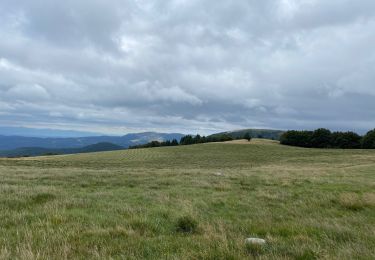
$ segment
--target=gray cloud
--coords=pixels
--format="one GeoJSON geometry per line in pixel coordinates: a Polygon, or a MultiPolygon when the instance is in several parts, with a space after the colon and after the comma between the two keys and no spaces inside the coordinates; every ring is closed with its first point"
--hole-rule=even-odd
{"type": "Polygon", "coordinates": [[[153,130],[209,133],[221,130],[246,127],[299,128],[329,127],[333,129],[348,129],[362,132],[375,126],[375,80],[373,70],[375,66],[375,1],[324,0],[234,1],[122,1],[118,0],[44,1],[3,0],[0,4],[1,23],[0,29],[0,124],[46,127],[119,133],[132,131],[153,130]]]}

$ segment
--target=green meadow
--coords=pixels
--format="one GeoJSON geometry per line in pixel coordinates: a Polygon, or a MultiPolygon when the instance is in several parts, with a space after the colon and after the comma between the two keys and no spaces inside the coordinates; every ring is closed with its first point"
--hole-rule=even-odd
{"type": "Polygon", "coordinates": [[[0,259],[253,259],[375,259],[375,150],[361,150],[308,149],[284,146],[275,141],[255,140],[250,142],[242,141],[132,150],[85,154],[13,159],[0,159],[0,259]],[[262,246],[252,246],[245,243],[245,239],[250,237],[263,238],[268,242],[262,246]]]}

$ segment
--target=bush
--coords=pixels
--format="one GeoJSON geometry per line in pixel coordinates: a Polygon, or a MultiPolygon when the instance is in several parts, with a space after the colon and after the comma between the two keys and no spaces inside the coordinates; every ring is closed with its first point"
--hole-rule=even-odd
{"type": "Polygon", "coordinates": [[[176,225],[176,229],[178,232],[185,233],[196,233],[198,228],[198,223],[193,217],[189,216],[184,216],[179,218],[176,225]]]}
{"type": "Polygon", "coordinates": [[[245,139],[250,142],[252,138],[249,132],[248,132],[244,135],[243,139],[245,139]]]}
{"type": "Polygon", "coordinates": [[[375,149],[375,129],[373,130],[368,132],[363,138],[362,144],[362,148],[367,149],[375,149]]]}

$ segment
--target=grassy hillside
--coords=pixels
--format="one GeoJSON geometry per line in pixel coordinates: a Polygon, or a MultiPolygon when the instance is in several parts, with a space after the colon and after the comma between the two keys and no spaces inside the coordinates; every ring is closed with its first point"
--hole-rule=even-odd
{"type": "Polygon", "coordinates": [[[239,138],[243,138],[247,132],[253,138],[261,138],[268,139],[279,140],[281,135],[285,132],[281,130],[261,129],[243,129],[241,130],[232,131],[226,132],[218,133],[211,136],[219,136],[223,134],[227,134],[233,138],[235,139],[239,138]]]}
{"type": "Polygon", "coordinates": [[[47,259],[95,258],[158,259],[239,259],[255,257],[266,259],[375,259],[375,152],[366,150],[329,150],[309,149],[281,146],[277,142],[254,140],[249,144],[245,142],[215,143],[186,146],[131,150],[99,153],[16,159],[0,159],[0,258],[47,259]],[[244,240],[248,237],[259,237],[267,240],[267,245],[261,248],[245,246],[244,240]]]}

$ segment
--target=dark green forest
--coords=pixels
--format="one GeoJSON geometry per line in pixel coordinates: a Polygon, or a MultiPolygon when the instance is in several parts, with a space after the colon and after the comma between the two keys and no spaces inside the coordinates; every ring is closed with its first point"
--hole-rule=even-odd
{"type": "Polygon", "coordinates": [[[300,147],[311,148],[328,148],[351,149],[375,149],[375,129],[368,132],[364,136],[360,136],[360,135],[354,132],[332,132],[329,130],[324,128],[320,128],[313,131],[301,131],[293,130],[287,131],[281,135],[280,139],[280,143],[284,145],[296,146],[300,147]]]}

